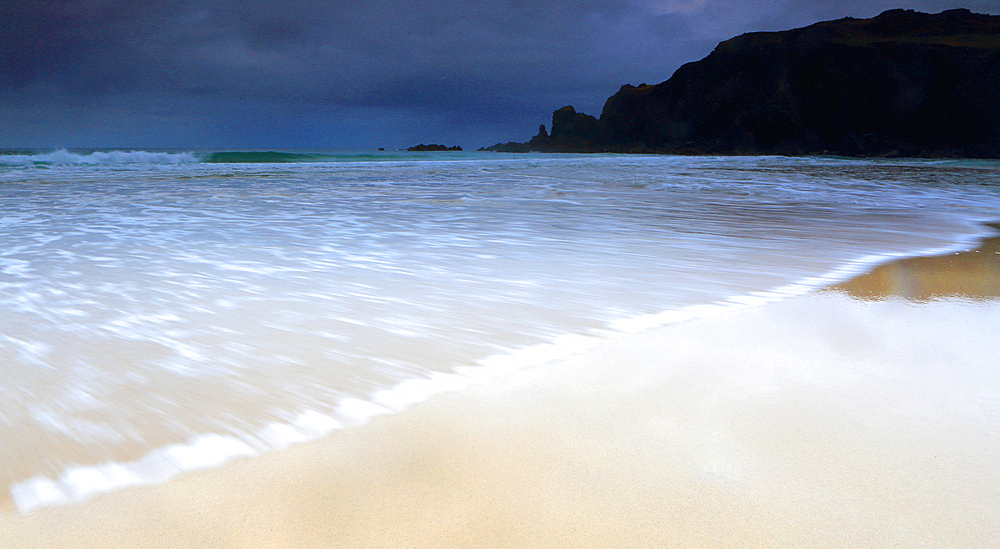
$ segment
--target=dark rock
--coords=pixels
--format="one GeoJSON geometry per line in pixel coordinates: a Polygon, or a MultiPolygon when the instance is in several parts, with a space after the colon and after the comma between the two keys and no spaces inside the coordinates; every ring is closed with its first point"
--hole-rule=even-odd
{"type": "Polygon", "coordinates": [[[480,148],[479,151],[501,152],[524,153],[532,151],[530,143],[522,143],[510,141],[506,143],[498,143],[492,146],[480,148]]]}
{"type": "Polygon", "coordinates": [[[544,124],[539,126],[539,133],[527,143],[509,142],[505,144],[498,144],[481,150],[499,152],[527,152],[531,151],[552,152],[590,152],[596,150],[604,142],[603,133],[603,128],[598,120],[593,116],[576,112],[573,106],[567,106],[558,110],[553,114],[551,135],[547,133],[544,124]]]}
{"type": "Polygon", "coordinates": [[[573,106],[566,106],[554,112],[552,122],[552,130],[549,138],[548,149],[552,151],[589,151],[596,150],[606,141],[604,128],[598,120],[590,115],[576,112],[573,106]]]}
{"type": "Polygon", "coordinates": [[[549,145],[550,137],[544,124],[540,125],[538,134],[526,143],[511,142],[505,143],[498,143],[492,146],[479,149],[480,151],[524,153],[534,151],[549,151],[549,145]]]}
{"type": "Polygon", "coordinates": [[[599,120],[567,106],[554,112],[551,133],[545,140],[541,133],[528,143],[530,150],[589,152],[600,151],[699,154],[839,154],[855,156],[903,156],[1000,157],[1000,16],[979,15],[966,10],[949,10],[936,15],[893,9],[871,19],[841,19],[783,32],[749,33],[721,43],[707,58],[680,67],[670,79],[656,86],[624,86],[606,102],[599,120]]]}
{"type": "Polygon", "coordinates": [[[407,148],[407,151],[427,152],[428,151],[462,151],[462,147],[455,145],[457,146],[448,147],[444,145],[438,144],[421,144],[407,148]]]}

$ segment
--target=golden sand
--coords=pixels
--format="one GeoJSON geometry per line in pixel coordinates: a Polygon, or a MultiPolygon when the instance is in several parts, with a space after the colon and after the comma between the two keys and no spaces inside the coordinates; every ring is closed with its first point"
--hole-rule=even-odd
{"type": "Polygon", "coordinates": [[[907,258],[882,265],[865,274],[844,283],[833,286],[834,290],[846,292],[855,297],[863,299],[879,299],[893,296],[916,300],[925,300],[944,297],[991,298],[1000,297],[1000,235],[984,240],[977,249],[938,256],[907,258]]]}
{"type": "MultiPolygon", "coordinates": [[[[585,355],[525,371],[462,392],[445,395],[311,444],[185,476],[159,486],[118,491],[80,504],[0,519],[0,547],[145,548],[523,548],[666,547],[689,548],[770,547],[997,547],[1000,536],[1000,419],[978,409],[1000,396],[993,372],[1000,347],[994,332],[982,327],[996,324],[1000,304],[910,304],[893,301],[862,303],[829,293],[611,339],[585,355]],[[955,364],[971,364],[969,372],[939,377],[955,364]],[[939,331],[951,330],[944,345],[939,331]]],[[[905,260],[907,279],[940,280],[984,272],[979,266],[953,270],[969,258],[986,257],[986,248],[952,259],[905,260]]],[[[977,289],[991,284],[974,275],[977,289]]]]}

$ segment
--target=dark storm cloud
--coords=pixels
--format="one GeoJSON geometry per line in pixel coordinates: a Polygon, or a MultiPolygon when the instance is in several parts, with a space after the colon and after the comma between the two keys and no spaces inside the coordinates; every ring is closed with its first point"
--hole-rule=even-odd
{"type": "Polygon", "coordinates": [[[356,3],[267,1],[251,2],[196,1],[168,3],[104,1],[21,3],[5,7],[4,62],[0,76],[6,86],[18,88],[43,83],[76,92],[152,87],[199,93],[226,92],[265,96],[294,89],[298,95],[363,100],[366,93],[383,91],[378,88],[423,75],[514,76],[523,68],[560,75],[560,64],[575,61],[605,17],[625,8],[615,2],[582,4],[568,14],[542,3],[500,2],[463,7],[450,2],[395,3],[385,2],[356,3]]]}
{"type": "MultiPolygon", "coordinates": [[[[530,131],[554,109],[570,103],[597,115],[604,99],[624,83],[660,82],[682,63],[703,57],[721,40],[747,31],[783,29],[844,16],[868,17],[895,6],[935,12],[960,5],[947,0],[901,2],[774,0],[591,0],[572,4],[521,0],[466,3],[439,0],[350,2],[309,0],[181,0],[170,2],[106,0],[49,0],[25,2],[0,1],[0,146],[42,144],[48,134],[70,142],[103,136],[134,136],[136,141],[182,144],[199,135],[203,145],[259,141],[259,146],[366,145],[380,133],[399,133],[398,140],[415,138],[418,130],[489,144],[492,139],[528,137],[512,131],[530,131]],[[325,142],[306,142],[320,133],[312,127],[327,127],[332,139],[325,142]],[[371,136],[364,138],[367,119],[371,136]]],[[[998,12],[993,1],[968,5],[981,12],[998,12]]]]}

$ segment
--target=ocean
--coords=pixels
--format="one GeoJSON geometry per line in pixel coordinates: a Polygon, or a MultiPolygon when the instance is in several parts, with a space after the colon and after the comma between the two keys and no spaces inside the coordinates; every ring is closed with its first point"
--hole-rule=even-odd
{"type": "MultiPolygon", "coordinates": [[[[288,151],[2,151],[0,169],[0,522],[2,517],[76,503],[125,488],[165,483],[185,472],[225,465],[363,426],[374,417],[396,414],[441,393],[458,392],[570,357],[586,356],[605,342],[699,319],[719,319],[804,298],[895,258],[963,253],[996,231],[984,224],[1000,220],[1000,162],[972,160],[886,160],[823,158],[288,151]]],[[[992,426],[999,423],[992,397],[963,400],[963,411],[992,426]]],[[[786,306],[788,326],[816,325],[815,309],[786,306]]],[[[921,388],[934,391],[942,378],[920,369],[921,388]]],[[[951,333],[941,329],[925,335],[947,350],[951,333]]],[[[704,366],[690,354],[675,367],[694,373],[704,366]]],[[[765,361],[782,357],[783,348],[761,347],[765,361]]],[[[995,368],[994,357],[967,367],[995,368]]],[[[942,316],[960,319],[961,303],[942,316]]],[[[751,333],[757,325],[726,328],[751,333]]],[[[891,378],[905,386],[907,372],[891,378]]]]}

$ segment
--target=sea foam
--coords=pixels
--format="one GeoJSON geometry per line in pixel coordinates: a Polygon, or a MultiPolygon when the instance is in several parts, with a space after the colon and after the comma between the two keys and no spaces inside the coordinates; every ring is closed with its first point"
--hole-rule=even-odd
{"type": "Polygon", "coordinates": [[[1000,217],[995,189],[975,186],[994,169],[882,165],[869,161],[589,156],[470,156],[460,162],[432,161],[230,165],[168,152],[164,162],[189,161],[178,178],[123,151],[126,169],[106,168],[114,155],[62,151],[70,169],[0,170],[14,185],[0,185],[0,224],[0,240],[11,244],[0,255],[0,359],[12,366],[0,372],[1,414],[17,426],[0,423],[0,439],[28,430],[34,438],[11,450],[19,477],[6,478],[14,504],[21,512],[79,501],[119,488],[161,482],[182,473],[304,443],[442,395],[593,350],[612,338],[669,324],[722,315],[794,297],[849,277],[892,257],[960,249],[985,230],[973,223],[1000,217]],[[41,185],[36,182],[95,181],[101,185],[41,185]],[[113,463],[107,455],[131,456],[113,463]]]}
{"type": "MultiPolygon", "coordinates": [[[[588,334],[566,334],[555,337],[549,342],[501,352],[479,360],[476,365],[459,367],[452,373],[434,372],[428,376],[405,380],[392,387],[375,392],[370,399],[348,398],[342,400],[333,415],[305,409],[289,422],[272,422],[244,438],[215,434],[201,434],[182,444],[175,444],[152,451],[137,461],[67,468],[58,479],[40,475],[10,486],[10,493],[19,511],[24,514],[41,508],[82,502],[96,495],[124,488],[157,484],[183,473],[222,466],[235,459],[250,457],[319,439],[345,427],[362,425],[379,415],[401,412],[434,396],[461,390],[527,369],[573,358],[624,335],[635,334],[670,325],[716,317],[808,294],[822,287],[846,280],[880,263],[903,256],[903,254],[866,255],[826,274],[803,279],[798,282],[766,291],[731,297],[712,303],[694,305],[650,315],[643,315],[610,322],[607,328],[588,334]]],[[[928,249],[909,255],[937,255],[967,248],[968,244],[961,243],[951,246],[928,249]]],[[[977,239],[971,236],[964,240],[971,242],[977,239]]]]}
{"type": "Polygon", "coordinates": [[[194,152],[160,152],[121,150],[82,152],[75,152],[63,149],[50,152],[30,154],[16,154],[0,155],[0,166],[20,166],[24,167],[39,166],[90,165],[147,164],[177,164],[196,163],[202,161],[194,152]]]}

